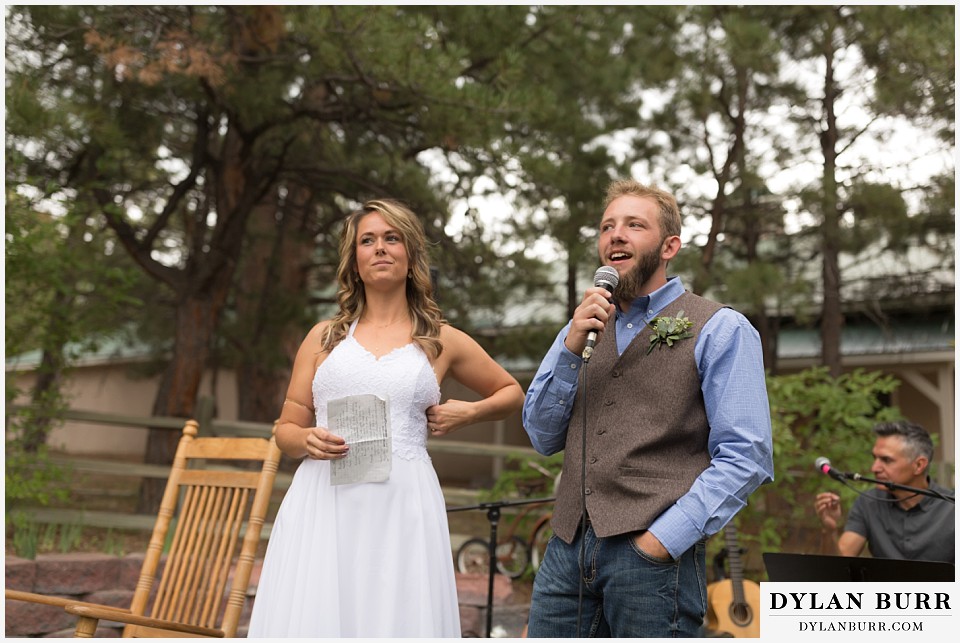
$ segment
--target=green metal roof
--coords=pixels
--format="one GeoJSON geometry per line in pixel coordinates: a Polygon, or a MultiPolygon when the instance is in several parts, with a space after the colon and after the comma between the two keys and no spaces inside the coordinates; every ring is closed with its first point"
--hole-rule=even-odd
{"type": "MultiPolygon", "coordinates": [[[[841,355],[846,356],[879,355],[951,351],[955,350],[954,319],[907,322],[894,322],[883,328],[868,324],[850,324],[844,327],[841,334],[841,355]]],[[[778,358],[783,359],[818,357],[822,351],[818,329],[785,329],[780,331],[778,339],[778,358]]]]}

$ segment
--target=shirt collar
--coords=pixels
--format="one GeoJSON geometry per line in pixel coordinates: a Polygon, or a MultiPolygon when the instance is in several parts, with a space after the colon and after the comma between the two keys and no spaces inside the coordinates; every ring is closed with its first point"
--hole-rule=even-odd
{"type": "MultiPolygon", "coordinates": [[[[656,315],[677,298],[685,292],[681,279],[677,276],[668,277],[666,284],[662,286],[648,295],[642,295],[633,300],[630,309],[631,313],[636,313],[636,311],[648,311],[650,315],[656,315]]],[[[623,315],[618,304],[616,307],[617,316],[623,315]]]]}

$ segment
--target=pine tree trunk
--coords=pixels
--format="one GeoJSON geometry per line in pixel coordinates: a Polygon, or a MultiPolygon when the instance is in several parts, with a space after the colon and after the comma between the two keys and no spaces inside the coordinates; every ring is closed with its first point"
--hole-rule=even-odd
{"type": "MultiPolygon", "coordinates": [[[[203,372],[208,365],[212,345],[243,249],[244,236],[252,211],[268,192],[273,172],[271,167],[258,163],[263,159],[255,147],[255,141],[238,123],[231,121],[224,136],[208,189],[215,199],[216,225],[209,238],[199,233],[194,236],[189,257],[183,274],[187,277],[180,283],[173,354],[161,381],[154,407],[154,415],[189,418],[193,413],[203,372]]],[[[259,55],[274,52],[285,31],[280,7],[253,7],[238,9],[234,46],[254,63],[259,55]]],[[[145,462],[155,464],[171,464],[179,437],[178,432],[149,429],[145,462]]],[[[143,483],[137,511],[154,514],[160,505],[165,480],[147,479],[143,483]]],[[[197,222],[197,230],[204,229],[206,213],[197,222]]],[[[252,74],[258,68],[251,62],[252,74]]]]}
{"type": "Polygon", "coordinates": [[[310,193],[302,188],[288,185],[288,194],[283,205],[278,208],[279,199],[272,199],[255,210],[248,231],[249,244],[241,268],[241,277],[238,281],[237,316],[244,321],[239,340],[242,351],[237,365],[238,415],[240,420],[256,422],[272,422],[279,416],[290,373],[290,369],[300,342],[313,322],[300,313],[307,309],[307,276],[315,244],[314,236],[308,229],[310,193]]]}
{"type": "Polygon", "coordinates": [[[820,330],[822,349],[821,362],[835,378],[841,374],[841,356],[840,341],[844,320],[841,306],[839,256],[840,216],[836,178],[836,165],[838,132],[835,110],[838,93],[834,76],[834,65],[835,55],[833,39],[834,29],[827,29],[824,45],[826,67],[824,89],[824,104],[825,128],[821,135],[821,145],[824,161],[822,206],[823,212],[822,247],[822,260],[823,298],[820,330]]]}
{"type": "MultiPolygon", "coordinates": [[[[160,416],[190,418],[194,412],[202,376],[207,363],[214,335],[227,295],[228,275],[220,274],[213,288],[190,293],[180,303],[176,312],[175,340],[170,362],[163,374],[153,409],[153,415],[160,416]]],[[[148,434],[145,463],[166,465],[172,462],[180,435],[178,431],[166,429],[150,428],[148,434]]],[[[166,480],[149,478],[143,480],[137,511],[141,513],[155,513],[159,507],[166,480]]]]}

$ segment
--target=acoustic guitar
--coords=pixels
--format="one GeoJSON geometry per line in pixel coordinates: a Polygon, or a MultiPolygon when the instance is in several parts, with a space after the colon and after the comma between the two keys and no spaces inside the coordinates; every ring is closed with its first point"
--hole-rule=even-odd
{"type": "Polygon", "coordinates": [[[757,583],[743,578],[743,566],[740,556],[741,551],[735,526],[730,522],[724,529],[729,570],[729,578],[710,583],[707,588],[708,607],[707,620],[708,629],[729,634],[736,638],[760,638],[759,616],[760,610],[760,588],[757,583]]]}

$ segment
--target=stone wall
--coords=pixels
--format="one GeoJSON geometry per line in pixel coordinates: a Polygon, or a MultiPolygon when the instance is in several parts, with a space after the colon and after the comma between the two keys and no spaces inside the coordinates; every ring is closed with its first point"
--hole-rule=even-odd
{"type": "MultiPolygon", "coordinates": [[[[118,607],[129,607],[138,578],[144,555],[136,554],[120,557],[103,554],[76,553],[60,555],[39,555],[35,561],[7,556],[5,562],[6,588],[68,598],[118,607]]],[[[35,636],[72,637],[76,619],[61,608],[18,601],[5,600],[5,636],[35,636]]],[[[101,623],[96,636],[120,636],[121,624],[101,623]]]]}
{"type": "MultiPolygon", "coordinates": [[[[117,607],[129,607],[144,557],[142,553],[120,557],[103,554],[75,553],[39,555],[36,560],[27,560],[11,556],[6,556],[5,567],[6,588],[68,598],[117,607]]],[[[61,608],[11,600],[5,600],[5,636],[10,637],[72,637],[75,619],[61,608]]],[[[462,632],[465,637],[484,637],[486,633],[486,609],[489,580],[485,575],[457,575],[457,580],[462,632]]],[[[494,582],[492,631],[497,636],[518,637],[526,620],[528,605],[515,603],[513,587],[509,579],[498,574],[494,582]]],[[[237,636],[245,636],[262,560],[257,560],[251,578],[250,599],[246,601],[237,636]]],[[[119,637],[123,624],[101,621],[96,637],[119,637]]]]}

